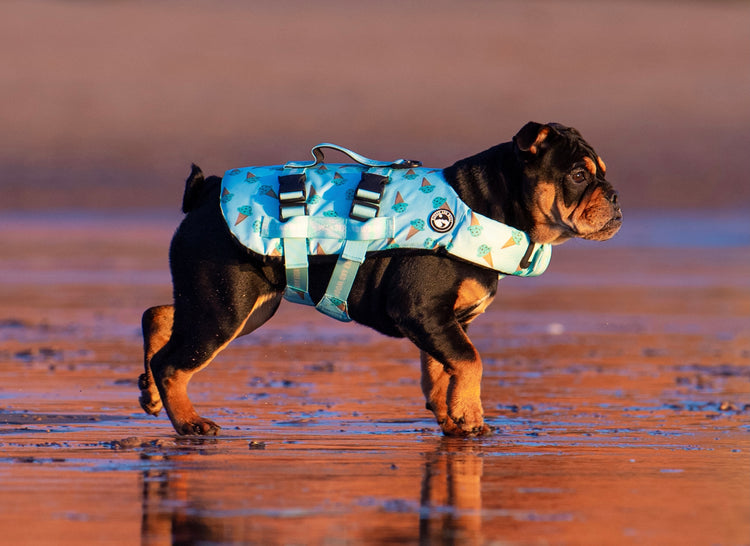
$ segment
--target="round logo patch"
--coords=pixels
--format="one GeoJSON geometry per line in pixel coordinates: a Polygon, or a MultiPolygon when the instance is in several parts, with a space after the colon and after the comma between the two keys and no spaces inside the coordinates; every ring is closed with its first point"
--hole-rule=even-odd
{"type": "Polygon", "coordinates": [[[437,209],[430,214],[429,219],[429,224],[432,230],[439,233],[444,233],[450,231],[453,227],[455,223],[455,219],[454,215],[450,210],[444,209],[437,209]]]}

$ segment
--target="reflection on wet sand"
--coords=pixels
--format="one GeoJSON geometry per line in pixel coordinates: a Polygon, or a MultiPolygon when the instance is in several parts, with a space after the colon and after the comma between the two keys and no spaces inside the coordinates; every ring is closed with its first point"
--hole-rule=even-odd
{"type": "MultiPolygon", "coordinates": [[[[201,456],[185,449],[185,453],[143,453],[141,458],[158,466],[142,472],[143,499],[142,503],[141,540],[144,546],[153,546],[165,544],[251,542],[258,540],[253,534],[253,527],[249,520],[254,512],[264,512],[263,508],[247,515],[236,509],[218,510],[209,508],[216,499],[203,499],[199,490],[191,488],[190,474],[199,471],[192,468],[201,456]]],[[[484,540],[482,532],[482,450],[480,445],[461,439],[441,438],[434,449],[423,455],[419,509],[414,509],[405,501],[389,508],[417,514],[420,544],[481,544],[484,540]]],[[[379,536],[376,529],[364,540],[375,542],[392,538],[387,532],[379,536]]],[[[200,446],[203,442],[216,443],[216,440],[195,439],[190,442],[193,446],[200,446]]],[[[288,519],[280,516],[277,524],[283,527],[288,519]]],[[[417,491],[405,492],[408,497],[415,498],[417,491]]],[[[281,543],[284,535],[281,531],[276,537],[281,543]]],[[[301,488],[308,486],[303,482],[296,485],[301,488]]],[[[270,507],[265,513],[274,512],[270,507]]]]}
{"type": "Polygon", "coordinates": [[[425,455],[422,485],[420,499],[420,516],[419,535],[421,544],[479,544],[483,542],[481,513],[482,509],[482,500],[481,487],[483,463],[479,449],[473,443],[458,439],[443,439],[436,451],[425,455]]]}
{"type": "MultiPolygon", "coordinates": [[[[222,536],[223,527],[221,520],[213,521],[201,513],[200,506],[194,502],[188,483],[181,471],[159,468],[143,471],[142,476],[143,498],[142,504],[141,545],[152,546],[167,544],[181,544],[224,541],[227,537],[222,536]]],[[[164,461],[169,462],[188,462],[196,456],[189,454],[165,455],[144,453],[141,458],[154,462],[164,461]]],[[[200,445],[204,440],[193,440],[193,445],[200,445]]]]}

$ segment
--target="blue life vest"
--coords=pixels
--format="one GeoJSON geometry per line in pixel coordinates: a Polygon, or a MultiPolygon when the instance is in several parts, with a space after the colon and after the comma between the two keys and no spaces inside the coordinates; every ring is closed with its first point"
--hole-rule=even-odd
{"type": "Polygon", "coordinates": [[[335,145],[321,144],[312,149],[316,162],[233,169],[224,174],[221,190],[221,210],[231,232],[238,241],[252,251],[263,255],[284,257],[287,277],[285,296],[290,301],[314,305],[307,291],[308,255],[337,255],[339,259],[323,299],[315,307],[339,320],[350,320],[346,302],[358,268],[368,253],[399,248],[430,250],[444,249],[449,255],[504,274],[520,276],[536,276],[544,272],[550,260],[551,245],[534,245],[525,233],[472,211],[459,197],[444,177],[441,169],[422,168],[418,162],[400,160],[390,163],[374,161],[335,145]],[[323,164],[323,147],[338,149],[353,158],[357,164],[323,164]]]}

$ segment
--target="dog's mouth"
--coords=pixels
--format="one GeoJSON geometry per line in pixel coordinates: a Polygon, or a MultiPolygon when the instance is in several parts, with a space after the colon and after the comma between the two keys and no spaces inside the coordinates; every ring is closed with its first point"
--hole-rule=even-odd
{"type": "Polygon", "coordinates": [[[610,239],[618,232],[622,225],[622,212],[618,210],[616,214],[606,222],[602,228],[595,232],[584,235],[583,239],[587,240],[602,241],[610,239]]]}

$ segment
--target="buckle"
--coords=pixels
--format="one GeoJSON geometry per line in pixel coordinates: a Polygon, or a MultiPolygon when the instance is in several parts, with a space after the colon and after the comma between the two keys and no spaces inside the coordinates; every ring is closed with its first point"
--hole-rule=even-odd
{"type": "Polygon", "coordinates": [[[363,173],[360,181],[355,191],[352,206],[350,213],[350,218],[361,221],[365,221],[375,217],[379,211],[379,203],[382,196],[384,186],[389,177],[371,173],[363,173]]]}
{"type": "Polygon", "coordinates": [[[303,216],[307,214],[305,185],[306,177],[304,173],[279,176],[279,199],[280,209],[279,218],[283,221],[296,216],[303,216]]]}

